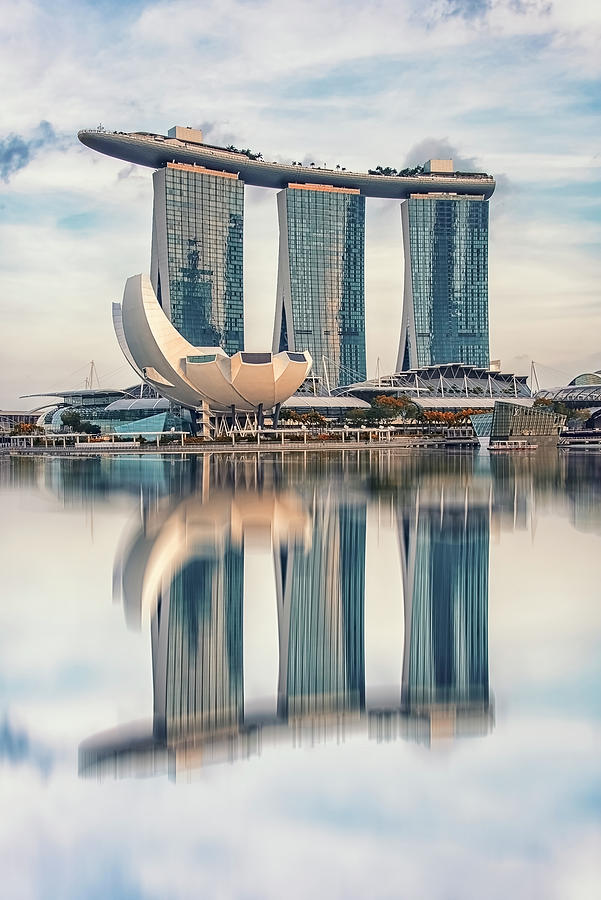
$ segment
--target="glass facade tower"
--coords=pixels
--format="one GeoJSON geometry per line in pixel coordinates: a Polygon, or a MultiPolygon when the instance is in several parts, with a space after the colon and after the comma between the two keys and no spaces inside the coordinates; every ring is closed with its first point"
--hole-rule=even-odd
{"type": "Polygon", "coordinates": [[[358,190],[325,186],[293,184],[278,194],[278,210],[280,235],[276,312],[272,350],[310,351],[313,359],[312,374],[327,388],[364,380],[366,376],[364,279],[365,199],[358,190]]]}
{"type": "Polygon", "coordinates": [[[405,260],[405,279],[401,338],[397,363],[397,371],[438,364],[457,363],[489,367],[488,280],[488,203],[482,196],[435,194],[412,194],[401,206],[405,260]]]}
{"type": "Polygon", "coordinates": [[[220,346],[230,355],[244,348],[243,292],[243,228],[244,184],[236,175],[211,171],[198,166],[169,163],[154,173],[154,201],[151,262],[151,281],[159,302],[174,326],[190,343],[200,347],[220,346]]]}

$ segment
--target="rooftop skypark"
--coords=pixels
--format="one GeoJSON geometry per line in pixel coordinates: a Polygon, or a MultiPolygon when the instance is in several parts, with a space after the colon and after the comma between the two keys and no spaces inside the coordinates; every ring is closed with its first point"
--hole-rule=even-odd
{"type": "Polygon", "coordinates": [[[262,154],[247,150],[239,150],[231,145],[225,148],[205,143],[199,130],[177,126],[169,130],[168,136],[144,132],[128,133],[108,131],[102,128],[80,131],[78,137],[83,144],[107,155],[133,163],[157,169],[173,162],[201,166],[238,175],[246,184],[280,189],[287,187],[290,182],[301,182],[359,189],[363,196],[406,199],[414,192],[451,192],[457,194],[478,194],[489,200],[495,189],[494,178],[483,173],[450,172],[446,167],[418,167],[398,171],[389,167],[378,167],[366,173],[349,172],[342,168],[321,168],[314,165],[286,164],[264,161],[262,154]]]}

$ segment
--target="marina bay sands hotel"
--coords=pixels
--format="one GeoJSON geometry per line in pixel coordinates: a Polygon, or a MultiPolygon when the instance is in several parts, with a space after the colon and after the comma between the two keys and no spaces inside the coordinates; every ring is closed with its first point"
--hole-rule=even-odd
{"type": "Polygon", "coordinates": [[[277,196],[280,236],[273,352],[309,350],[313,360],[313,374],[325,390],[366,380],[364,254],[365,248],[365,200],[369,197],[400,199],[405,268],[401,337],[396,371],[448,363],[489,367],[488,284],[488,201],[496,186],[492,176],[454,171],[452,160],[430,160],[412,170],[384,170],[377,174],[265,162],[259,154],[205,144],[201,131],[177,126],[167,136],[145,133],[112,133],[101,129],[81,131],[78,138],[88,147],[117,158],[155,169],[150,280],[161,306],[175,327],[194,346],[220,346],[230,355],[244,348],[243,263],[244,184],[280,190],[277,196]]]}

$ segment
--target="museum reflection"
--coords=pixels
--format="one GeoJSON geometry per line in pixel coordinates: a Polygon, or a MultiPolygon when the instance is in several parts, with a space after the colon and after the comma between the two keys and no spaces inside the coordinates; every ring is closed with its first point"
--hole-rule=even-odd
{"type": "Polygon", "coordinates": [[[173,468],[170,489],[160,495],[154,490],[142,494],[141,515],[124,540],[115,563],[114,589],[130,628],[151,628],[154,710],[151,724],[127,726],[89,738],[80,746],[80,774],[88,777],[169,772],[174,778],[211,762],[240,759],[259,753],[264,742],[307,743],[363,733],[376,740],[408,739],[428,745],[442,738],[487,734],[495,723],[488,681],[488,571],[491,522],[499,507],[515,522],[515,493],[496,497],[490,474],[468,455],[435,460],[425,456],[392,458],[382,453],[343,460],[213,459],[186,461],[184,485],[173,468]],[[366,626],[374,615],[373,598],[366,594],[367,528],[378,528],[381,519],[394,524],[399,565],[391,571],[402,630],[392,668],[398,670],[398,685],[366,684],[366,626]],[[249,697],[244,678],[255,650],[248,635],[263,629],[267,637],[259,653],[276,657],[272,689],[263,697],[249,697]],[[253,620],[253,604],[244,593],[257,597],[263,590],[274,595],[268,609],[273,621],[253,620]],[[247,556],[259,553],[262,565],[246,571],[247,556]]]}

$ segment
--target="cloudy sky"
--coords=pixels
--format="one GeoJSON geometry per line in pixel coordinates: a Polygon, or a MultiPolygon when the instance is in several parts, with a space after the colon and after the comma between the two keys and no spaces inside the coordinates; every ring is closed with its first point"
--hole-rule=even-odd
{"type": "MultiPolygon", "coordinates": [[[[287,0],[174,0],[154,3],[107,0],[0,0],[0,81],[4,85],[0,123],[0,303],[3,350],[0,362],[0,407],[22,406],[19,394],[82,386],[90,360],[95,359],[102,385],[124,386],[133,380],[111,333],[110,302],[120,297],[126,277],[150,268],[151,172],[96,154],[77,143],[76,130],[101,124],[110,129],[164,132],[175,123],[203,127],[207,141],[259,149],[267,159],[299,159],[354,169],[421,162],[430,155],[451,155],[497,177],[498,187],[491,203],[490,256],[491,355],[508,367],[527,373],[534,358],[543,384],[558,384],[581,371],[601,367],[600,128],[601,13],[595,0],[287,0]]],[[[395,363],[400,327],[402,271],[401,229],[397,202],[369,201],[367,216],[366,282],[369,372],[390,370],[395,363]]],[[[275,295],[277,232],[275,195],[257,188],[247,190],[245,233],[245,290],[247,348],[260,349],[270,345],[275,295]]]]}

